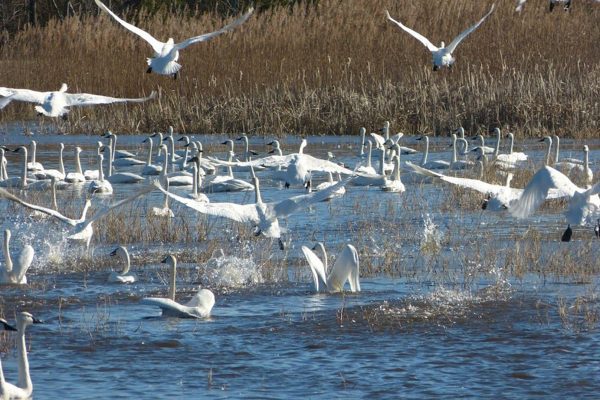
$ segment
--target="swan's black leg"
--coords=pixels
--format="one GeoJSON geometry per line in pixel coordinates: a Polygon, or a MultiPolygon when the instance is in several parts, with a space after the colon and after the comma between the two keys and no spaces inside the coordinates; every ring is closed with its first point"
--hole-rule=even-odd
{"type": "Polygon", "coordinates": [[[149,74],[150,73],[152,73],[152,67],[148,67],[147,71],[145,72],[149,74]]]}
{"type": "Polygon", "coordinates": [[[571,241],[572,233],[572,229],[569,224],[567,228],[564,232],[561,238],[561,241],[564,242],[569,242],[571,241]]]}

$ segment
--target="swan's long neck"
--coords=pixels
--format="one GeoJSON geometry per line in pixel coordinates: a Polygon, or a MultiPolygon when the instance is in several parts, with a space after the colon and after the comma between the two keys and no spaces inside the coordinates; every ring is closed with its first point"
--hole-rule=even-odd
{"type": "Polygon", "coordinates": [[[29,394],[31,394],[33,389],[32,381],[30,377],[28,360],[25,339],[25,326],[19,326],[18,333],[19,337],[17,341],[19,362],[18,369],[18,386],[23,389],[29,394]]]}
{"type": "MultiPolygon", "coordinates": [[[[232,166],[230,165],[228,165],[227,168],[227,172],[229,177],[234,178],[232,166]]],[[[228,155],[228,162],[231,163],[233,159],[233,152],[229,152],[228,155]]]]}
{"type": "Polygon", "coordinates": [[[555,158],[554,162],[555,164],[559,162],[560,141],[560,140],[558,136],[555,136],[555,158]]]}
{"type": "Polygon", "coordinates": [[[496,129],[497,138],[496,145],[494,151],[494,157],[498,157],[500,149],[501,133],[499,129],[496,129]]]}
{"type": "Polygon", "coordinates": [[[24,147],[22,148],[23,152],[23,164],[21,180],[21,188],[23,189],[27,187],[27,149],[24,147]]]}
{"type": "Polygon", "coordinates": [[[168,153],[166,149],[166,146],[163,146],[165,151],[163,162],[163,168],[160,175],[166,178],[168,169],[168,165],[169,161],[168,158],[168,153]]]}
{"type": "Polygon", "coordinates": [[[86,220],[87,213],[91,205],[91,201],[87,200],[82,211],[82,213],[79,221],[82,222],[86,220]]]}
{"type": "Polygon", "coordinates": [[[299,154],[303,154],[304,149],[307,145],[307,140],[305,139],[303,139],[300,146],[299,150],[299,154]]]}
{"type": "Polygon", "coordinates": [[[372,166],[372,142],[370,141],[368,141],[368,148],[367,163],[367,167],[371,168],[372,166]]]}
{"type": "MultiPolygon", "coordinates": [[[[166,194],[164,194],[163,210],[164,209],[168,209],[169,205],[169,196],[166,194]]],[[[169,179],[165,180],[165,191],[169,192],[169,185],[168,180],[169,179]]]]}
{"type": "Polygon", "coordinates": [[[509,135],[510,141],[509,154],[513,154],[514,142],[514,134],[510,133],[509,135]]]}
{"type": "Polygon", "coordinates": [[[147,157],[147,161],[146,165],[151,167],[152,161],[153,142],[152,139],[148,138],[149,146],[148,154],[147,157]]]}
{"type": "Polygon", "coordinates": [[[52,206],[54,210],[58,210],[57,200],[56,189],[56,180],[54,179],[53,178],[51,187],[52,193],[52,206]]]}
{"type": "Polygon", "coordinates": [[[59,149],[59,170],[62,175],[65,175],[65,170],[64,166],[63,157],[64,145],[61,145],[59,149]]]}
{"type": "Polygon", "coordinates": [[[80,158],[80,151],[76,148],[75,152],[76,158],[76,172],[80,174],[82,174],[82,170],[80,158]]]}
{"type": "Polygon", "coordinates": [[[589,174],[589,151],[587,147],[584,147],[584,175],[587,181],[591,180],[589,174]]]}
{"type": "Polygon", "coordinates": [[[11,234],[11,233],[8,229],[4,231],[4,239],[3,248],[5,259],[5,271],[8,273],[12,272],[13,266],[12,258],[11,258],[9,246],[11,234]]]}
{"type": "Polygon", "coordinates": [[[99,177],[99,181],[102,182],[104,181],[103,162],[103,157],[100,153],[100,155],[98,155],[98,165],[99,177]]]}
{"type": "Polygon", "coordinates": [[[385,146],[382,146],[381,149],[380,169],[380,174],[383,176],[385,176],[385,157],[386,151],[385,146]]]}
{"type": "Polygon", "coordinates": [[[125,261],[125,265],[121,273],[121,275],[123,275],[127,274],[130,270],[130,257],[128,252],[124,247],[123,250],[123,255],[122,255],[125,261]]]}
{"type": "Polygon", "coordinates": [[[188,145],[185,146],[185,150],[184,157],[182,164],[182,168],[180,168],[184,171],[187,166],[187,160],[189,153],[189,139],[188,141],[188,145]]]}
{"type": "Polygon", "coordinates": [[[0,149],[0,181],[7,179],[7,174],[5,164],[5,154],[4,149],[0,149]]]}
{"type": "Polygon", "coordinates": [[[546,154],[545,163],[546,166],[550,165],[550,160],[552,143],[552,139],[549,137],[547,137],[547,142],[548,142],[546,154]]]}
{"type": "Polygon", "coordinates": [[[260,204],[262,203],[262,199],[259,186],[259,181],[257,177],[256,176],[253,178],[255,189],[255,202],[256,204],[260,204]]]}
{"type": "Polygon", "coordinates": [[[422,157],[421,164],[423,167],[427,162],[428,158],[429,144],[429,139],[426,135],[424,138],[425,144],[425,149],[422,157]]]}
{"type": "Polygon", "coordinates": [[[243,161],[249,161],[249,140],[247,136],[243,136],[243,138],[245,146],[245,160],[243,161]]]}
{"type": "Polygon", "coordinates": [[[108,175],[109,177],[112,176],[113,166],[113,161],[112,163],[113,156],[113,152],[111,143],[109,141],[108,152],[109,150],[109,155],[108,160],[109,158],[108,167],[108,175]]]}
{"type": "Polygon", "coordinates": [[[198,167],[196,162],[194,162],[192,166],[193,170],[193,186],[192,193],[194,198],[197,198],[198,194],[198,182],[199,178],[198,167]]]}
{"type": "Polygon", "coordinates": [[[176,270],[177,266],[176,265],[176,261],[174,257],[171,257],[170,259],[171,273],[170,277],[169,298],[174,301],[175,301],[176,284],[176,270]]]}
{"type": "Polygon", "coordinates": [[[366,135],[366,127],[365,129],[364,127],[360,129],[361,142],[359,155],[362,157],[363,156],[364,156],[365,137],[366,135]]]}
{"type": "Polygon", "coordinates": [[[389,131],[390,125],[388,121],[387,120],[384,124],[384,137],[386,141],[389,139],[389,131]]]}
{"type": "Polygon", "coordinates": [[[161,156],[162,152],[162,147],[164,139],[162,133],[158,133],[159,140],[157,146],[157,156],[161,156]]]}
{"type": "Polygon", "coordinates": [[[325,249],[325,247],[323,243],[319,242],[318,245],[322,253],[323,257],[324,271],[326,276],[327,276],[328,270],[328,260],[327,253],[325,249]]]}
{"type": "Polygon", "coordinates": [[[34,141],[32,141],[31,144],[31,163],[34,164],[36,163],[36,153],[37,143],[34,141]]]}
{"type": "Polygon", "coordinates": [[[394,167],[395,167],[393,174],[394,178],[396,181],[400,181],[401,180],[400,161],[400,154],[398,151],[398,153],[395,157],[395,163],[394,167]]]}
{"type": "Polygon", "coordinates": [[[456,144],[457,138],[455,134],[453,134],[452,137],[452,149],[453,147],[452,156],[452,164],[456,163],[457,161],[457,153],[456,144]]]}
{"type": "Polygon", "coordinates": [[[175,144],[174,140],[172,136],[168,136],[167,138],[169,142],[170,147],[170,151],[171,163],[173,164],[175,160],[175,144]]]}

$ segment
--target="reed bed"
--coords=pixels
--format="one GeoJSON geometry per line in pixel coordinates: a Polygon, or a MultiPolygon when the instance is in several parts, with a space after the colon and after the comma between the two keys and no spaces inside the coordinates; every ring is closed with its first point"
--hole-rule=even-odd
{"type": "MultiPolygon", "coordinates": [[[[138,97],[159,89],[161,99],[140,105],[117,105],[72,110],[68,120],[43,123],[41,130],[71,133],[97,133],[109,128],[119,132],[149,132],[172,125],[180,132],[222,133],[243,131],[266,134],[352,134],[362,126],[374,129],[389,119],[394,129],[410,133],[446,134],[450,128],[462,125],[470,132],[486,131],[491,126],[508,127],[520,136],[534,136],[552,132],[574,137],[590,137],[598,133],[600,66],[598,62],[600,32],[597,28],[600,8],[591,1],[579,1],[570,13],[548,13],[544,2],[530,1],[522,14],[514,13],[514,0],[498,0],[496,12],[457,49],[457,64],[452,71],[431,72],[431,57],[423,46],[385,19],[384,10],[437,43],[449,40],[483,15],[491,3],[465,0],[396,2],[391,0],[322,0],[316,5],[274,8],[255,15],[237,31],[189,48],[180,54],[183,68],[178,79],[146,74],[145,58],[151,55],[150,46],[105,15],[80,15],[50,22],[45,27],[28,27],[12,36],[5,32],[0,40],[0,81],[4,86],[56,91],[66,81],[72,90],[116,96],[138,97]]],[[[226,22],[215,14],[130,14],[121,15],[159,38],[180,39],[215,29],[226,22]]],[[[31,105],[12,104],[0,113],[0,123],[35,118],[31,105]]]]}

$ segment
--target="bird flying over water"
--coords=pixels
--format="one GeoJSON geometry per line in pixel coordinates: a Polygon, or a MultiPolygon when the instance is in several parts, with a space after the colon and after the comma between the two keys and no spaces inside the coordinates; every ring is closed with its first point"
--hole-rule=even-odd
{"type": "Polygon", "coordinates": [[[0,110],[7,106],[11,101],[17,101],[30,102],[40,104],[34,108],[38,113],[50,117],[65,117],[70,111],[69,107],[106,104],[131,102],[138,103],[144,102],[158,97],[154,90],[148,97],[138,98],[119,98],[83,93],[67,93],[68,87],[64,82],[58,91],[41,92],[27,89],[16,89],[0,87],[0,110]]]}
{"type": "Polygon", "coordinates": [[[123,27],[139,36],[150,44],[155,53],[154,57],[147,59],[148,66],[147,73],[153,72],[162,75],[171,75],[176,79],[181,66],[177,61],[179,57],[179,51],[193,44],[210,40],[223,33],[227,32],[244,23],[250,17],[254,10],[252,7],[243,15],[229,24],[216,31],[204,34],[190,38],[179,43],[175,43],[173,38],[169,38],[166,42],[161,42],[145,31],[121,19],[115,14],[99,0],[95,0],[96,4],[103,10],[116,20],[123,27]]]}

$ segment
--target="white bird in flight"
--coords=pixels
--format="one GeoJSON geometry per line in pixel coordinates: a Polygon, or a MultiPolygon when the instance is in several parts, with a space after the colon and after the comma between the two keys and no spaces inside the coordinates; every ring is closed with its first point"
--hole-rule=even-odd
{"type": "Polygon", "coordinates": [[[386,9],[386,17],[423,44],[432,53],[433,61],[433,70],[436,71],[443,67],[447,67],[451,68],[455,61],[455,59],[452,54],[456,48],[466,37],[480,26],[491,14],[495,8],[495,4],[493,4],[489,12],[476,23],[455,37],[449,45],[445,46],[445,42],[441,42],[440,47],[433,45],[427,38],[392,18],[386,9]]]}
{"type": "Polygon", "coordinates": [[[254,10],[252,7],[243,15],[229,24],[216,31],[193,37],[179,43],[175,43],[173,38],[169,38],[166,42],[161,42],[145,31],[121,19],[108,8],[100,0],[95,0],[96,4],[103,10],[115,19],[123,27],[139,36],[150,44],[155,53],[154,57],[147,59],[148,66],[147,73],[153,72],[162,75],[171,75],[176,78],[181,66],[177,61],[179,57],[179,51],[193,44],[210,40],[221,34],[229,31],[245,22],[250,17],[254,10]]]}
{"type": "Polygon", "coordinates": [[[56,91],[43,92],[26,89],[17,89],[0,87],[0,110],[7,106],[10,102],[16,101],[30,102],[40,104],[34,108],[38,113],[50,117],[61,117],[65,118],[70,111],[69,107],[118,103],[130,102],[139,103],[153,99],[157,97],[157,93],[154,90],[148,97],[138,98],[117,98],[99,95],[84,93],[67,93],[67,84],[63,83],[60,89],[56,91]]]}

